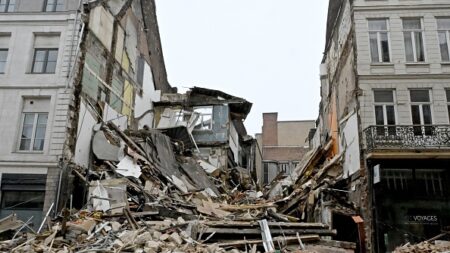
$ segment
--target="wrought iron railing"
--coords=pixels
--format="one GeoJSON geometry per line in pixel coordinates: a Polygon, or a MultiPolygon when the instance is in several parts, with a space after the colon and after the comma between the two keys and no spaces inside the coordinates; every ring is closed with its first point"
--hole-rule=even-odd
{"type": "Polygon", "coordinates": [[[370,126],[364,130],[364,132],[366,139],[366,147],[368,152],[378,149],[450,149],[450,125],[378,125],[374,126],[370,126]]]}

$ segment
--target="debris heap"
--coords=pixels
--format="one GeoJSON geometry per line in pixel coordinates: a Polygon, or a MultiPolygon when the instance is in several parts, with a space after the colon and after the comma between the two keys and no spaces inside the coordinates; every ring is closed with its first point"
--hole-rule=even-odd
{"type": "MultiPolygon", "coordinates": [[[[72,172],[78,185],[68,186],[68,192],[73,192],[74,200],[85,197],[83,208],[72,208],[72,197],[55,219],[46,216],[38,230],[26,222],[22,222],[11,227],[9,236],[0,243],[0,251],[5,252],[202,252],[270,252],[276,249],[307,249],[310,244],[324,244],[330,247],[330,242],[321,239],[322,236],[332,236],[337,233],[326,225],[317,223],[300,223],[298,218],[279,213],[274,202],[266,201],[251,182],[249,174],[243,168],[234,168],[227,171],[218,170],[174,139],[158,130],[150,129],[135,131],[123,131],[111,122],[100,126],[93,138],[93,168],[87,169],[72,165],[72,172]]],[[[353,243],[345,243],[346,248],[351,250],[356,247],[353,243]]]]}

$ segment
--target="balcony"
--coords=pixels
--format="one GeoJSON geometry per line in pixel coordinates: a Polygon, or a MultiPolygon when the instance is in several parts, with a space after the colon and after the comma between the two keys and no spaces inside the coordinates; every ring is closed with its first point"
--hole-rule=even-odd
{"type": "Polygon", "coordinates": [[[450,125],[388,125],[390,126],[382,125],[375,126],[370,126],[364,130],[367,152],[393,150],[409,151],[414,150],[437,150],[446,149],[450,152],[450,125]]]}

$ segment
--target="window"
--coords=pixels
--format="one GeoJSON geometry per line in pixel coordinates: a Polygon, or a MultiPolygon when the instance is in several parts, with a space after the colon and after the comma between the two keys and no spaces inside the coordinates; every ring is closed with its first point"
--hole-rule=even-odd
{"type": "Polygon", "coordinates": [[[395,135],[395,127],[388,127],[396,125],[395,108],[395,99],[394,90],[374,90],[375,119],[377,127],[377,135],[395,135]]]}
{"type": "Polygon", "coordinates": [[[46,174],[2,174],[1,185],[2,196],[1,203],[1,208],[4,210],[42,210],[44,205],[45,194],[46,174]]]}
{"type": "Polygon", "coordinates": [[[432,124],[431,102],[430,97],[430,90],[426,89],[420,90],[410,90],[412,120],[414,127],[414,135],[431,135],[432,129],[430,125],[432,124]]]}
{"type": "Polygon", "coordinates": [[[268,184],[269,182],[269,165],[266,161],[264,164],[263,162],[263,184],[268,184]]]}
{"type": "Polygon", "coordinates": [[[60,35],[53,33],[39,33],[35,34],[34,45],[34,53],[33,60],[31,68],[31,73],[55,73],[57,61],[58,54],[58,50],[60,39],[60,35]]]}
{"type": "Polygon", "coordinates": [[[441,59],[446,62],[450,61],[450,18],[438,18],[437,21],[438,33],[440,50],[441,52],[441,59]]]}
{"type": "Polygon", "coordinates": [[[44,148],[46,128],[47,128],[48,113],[42,110],[48,110],[49,103],[49,99],[26,99],[24,103],[24,107],[22,115],[22,123],[20,139],[19,150],[24,151],[42,151],[44,148]]]}
{"type": "Polygon", "coordinates": [[[55,73],[57,59],[58,49],[35,49],[34,58],[33,62],[32,73],[55,73]]]}
{"type": "Polygon", "coordinates": [[[382,186],[392,194],[408,195],[412,195],[415,197],[440,197],[447,196],[448,192],[448,188],[445,180],[448,178],[448,172],[444,169],[432,169],[428,168],[418,169],[400,169],[386,168],[381,171],[382,186]]]}
{"type": "Polygon", "coordinates": [[[407,19],[403,19],[403,30],[405,47],[406,61],[411,62],[421,62],[425,61],[424,49],[423,40],[421,18],[409,18],[407,19]]]}
{"type": "Polygon", "coordinates": [[[368,20],[369,30],[370,50],[372,62],[376,63],[379,62],[390,62],[389,44],[389,40],[388,23],[387,19],[371,19],[373,20],[368,20]]]}
{"type": "Polygon", "coordinates": [[[44,10],[45,12],[49,12],[62,11],[64,6],[62,0],[47,0],[45,1],[44,10]]]}
{"type": "Polygon", "coordinates": [[[0,12],[14,12],[15,4],[15,0],[0,0],[0,12]]]}
{"type": "Polygon", "coordinates": [[[8,49],[0,49],[0,73],[5,73],[5,69],[8,53],[8,49]]]}
{"type": "Polygon", "coordinates": [[[281,172],[285,174],[290,174],[290,163],[288,162],[279,162],[278,166],[279,168],[279,172],[281,172]]]}
{"type": "Polygon", "coordinates": [[[211,106],[209,107],[196,107],[194,108],[194,112],[199,113],[199,117],[195,125],[194,129],[197,130],[211,130],[212,128],[213,118],[212,120],[213,111],[213,107],[211,106]]]}

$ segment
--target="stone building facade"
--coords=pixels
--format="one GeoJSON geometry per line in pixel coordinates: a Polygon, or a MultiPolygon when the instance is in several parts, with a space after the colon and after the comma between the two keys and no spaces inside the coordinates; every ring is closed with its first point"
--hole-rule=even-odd
{"type": "Polygon", "coordinates": [[[90,142],[95,124],[112,121],[123,128],[137,129],[153,123],[152,102],[159,99],[161,92],[171,92],[164,65],[156,17],[154,0],[133,1],[129,0],[94,1],[74,0],[7,0],[0,3],[0,129],[0,178],[1,198],[0,215],[4,216],[14,212],[24,220],[34,215],[34,224],[38,223],[51,206],[53,211],[67,205],[68,181],[71,166],[90,166],[89,159],[90,142]]]}
{"type": "Polygon", "coordinates": [[[312,219],[330,223],[340,231],[348,231],[352,226],[357,231],[353,240],[360,243],[360,249],[366,252],[390,252],[401,243],[422,241],[440,233],[441,229],[450,225],[449,176],[450,153],[449,134],[450,70],[449,66],[450,38],[450,3],[446,1],[412,1],[390,0],[380,1],[358,0],[329,1],[325,51],[321,67],[321,100],[317,131],[311,141],[314,149],[319,150],[325,158],[317,165],[325,171],[335,169],[333,180],[316,189],[321,198],[314,205],[312,219]]]}

